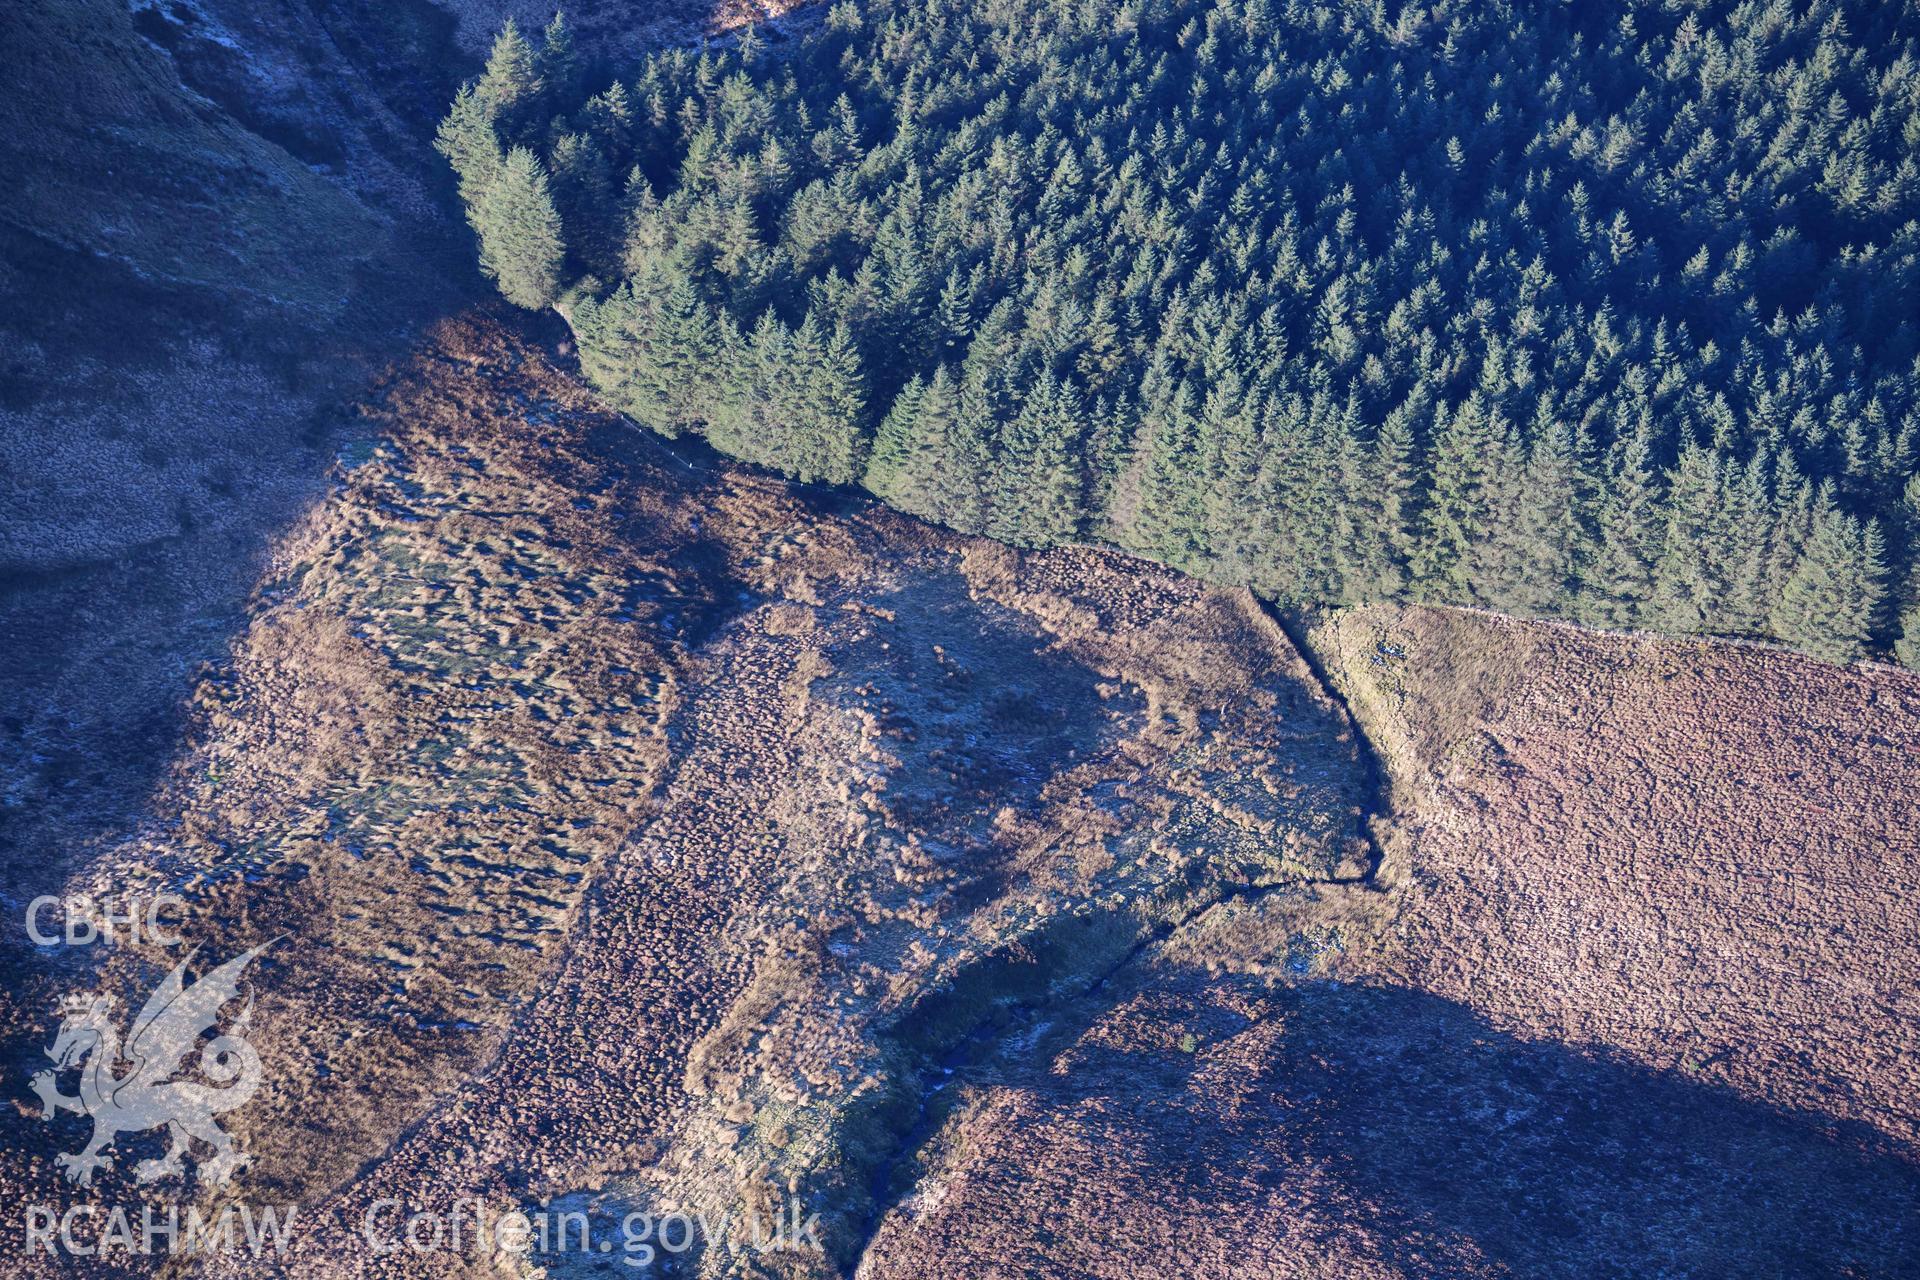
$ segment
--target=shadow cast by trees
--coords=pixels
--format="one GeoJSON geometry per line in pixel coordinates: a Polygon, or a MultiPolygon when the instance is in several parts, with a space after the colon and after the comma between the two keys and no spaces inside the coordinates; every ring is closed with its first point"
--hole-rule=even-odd
{"type": "Polygon", "coordinates": [[[1624,1063],[1557,1044],[1519,1040],[1457,1004],[1409,989],[1309,986],[1285,995],[1286,1045],[1262,1081],[1290,1152],[1332,1172],[1371,1210],[1385,1261],[1413,1275],[1450,1275],[1466,1258],[1479,1258],[1522,1276],[1884,1276],[1920,1274],[1920,1165],[1875,1135],[1749,1101],[1706,1079],[1624,1063]]]}

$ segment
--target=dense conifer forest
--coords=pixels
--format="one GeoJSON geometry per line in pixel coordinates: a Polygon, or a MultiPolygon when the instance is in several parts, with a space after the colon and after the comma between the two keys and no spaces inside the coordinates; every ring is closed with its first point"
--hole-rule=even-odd
{"type": "Polygon", "coordinates": [[[1920,666],[1920,12],[1909,2],[1281,3],[1276,0],[842,0],[796,39],[657,53],[616,76],[579,67],[562,20],[536,39],[509,27],[441,127],[487,270],[514,303],[568,313],[586,373],[611,403],[660,432],[697,431],[723,452],[805,481],[861,485],[907,512],[1023,545],[1101,539],[1290,603],[1416,598],[1622,627],[1776,638],[1838,662],[1889,652],[1920,666]]]}

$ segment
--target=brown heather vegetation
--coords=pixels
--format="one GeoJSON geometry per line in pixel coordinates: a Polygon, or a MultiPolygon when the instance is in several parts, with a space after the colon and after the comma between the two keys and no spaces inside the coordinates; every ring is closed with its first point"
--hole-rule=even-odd
{"type": "MultiPolygon", "coordinates": [[[[796,1193],[824,1217],[831,1258],[788,1257],[789,1271],[849,1265],[894,1188],[887,1176],[944,1061],[974,1057],[1018,1011],[1095,989],[1139,947],[1227,899],[1255,906],[1294,886],[1363,878],[1365,781],[1356,736],[1289,643],[1249,599],[1096,550],[1024,555],[865,506],[827,513],[778,482],[730,470],[703,472],[589,403],[537,350],[479,318],[447,325],[366,410],[367,443],[344,450],[333,489],[278,546],[230,656],[197,682],[191,735],[140,834],[101,858],[75,886],[111,895],[166,887],[191,899],[190,939],[219,956],[280,934],[258,973],[252,1037],[267,1060],[267,1088],[228,1123],[254,1161],[243,1194],[308,1206],[293,1274],[465,1274],[471,1257],[371,1261],[348,1228],[382,1195],[433,1208],[472,1193],[503,1209],[573,1195],[601,1207],[687,1205],[721,1213],[796,1193]]],[[[6,1172],[16,1192],[61,1199],[47,1141],[19,1118],[32,1158],[6,1172]]],[[[165,954],[120,955],[101,980],[132,1001],[165,954]]]]}
{"type": "Polygon", "coordinates": [[[1360,611],[1340,617],[1320,633],[1373,741],[1392,761],[1398,822],[1389,870],[1407,882],[1393,971],[1413,985],[1467,1005],[1515,1034],[1615,1050],[1632,1061],[1805,1114],[1838,1133],[1891,1140],[1910,1153],[1920,1138],[1920,829],[1920,676],[1886,667],[1836,668],[1768,648],[1607,636],[1454,611],[1360,611]]]}
{"type": "Polygon", "coordinates": [[[878,1233],[865,1276],[1117,1276],[1155,1274],[1298,1276],[1904,1276],[1920,1268],[1920,1171],[1915,1162],[1916,978],[1914,803],[1920,779],[1920,679],[1891,669],[1837,669],[1767,648],[1609,636],[1458,611],[1373,609],[1336,614],[1313,631],[1313,644],[1388,766],[1393,821],[1376,824],[1387,853],[1365,918],[1386,925],[1357,929],[1339,898],[1313,905],[1280,990],[1249,998],[1244,980],[1219,966],[1203,974],[1179,934],[1077,1019],[1062,1014],[1036,1054],[970,1075],[964,1102],[924,1153],[921,1183],[878,1233]],[[1338,950],[1314,941],[1345,916],[1338,950]]]}

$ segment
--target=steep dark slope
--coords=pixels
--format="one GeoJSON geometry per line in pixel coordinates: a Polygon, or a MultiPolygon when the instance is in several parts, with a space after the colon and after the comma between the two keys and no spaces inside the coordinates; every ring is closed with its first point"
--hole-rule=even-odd
{"type": "MultiPolygon", "coordinates": [[[[337,434],[371,373],[402,353],[420,324],[471,298],[478,284],[445,171],[430,147],[435,115],[479,54],[461,32],[491,29],[526,5],[393,0],[53,1],[13,7],[0,34],[0,364],[0,708],[0,875],[23,902],[133,811],[182,725],[178,712],[196,664],[217,657],[259,572],[268,541],[321,492],[337,434]]],[[[581,5],[583,53],[689,36],[710,18],[705,4],[581,5]]]]}

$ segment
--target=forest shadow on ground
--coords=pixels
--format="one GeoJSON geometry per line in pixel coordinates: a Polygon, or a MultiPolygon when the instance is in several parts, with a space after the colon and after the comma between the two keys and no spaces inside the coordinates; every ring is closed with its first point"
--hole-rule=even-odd
{"type": "Polygon", "coordinates": [[[1516,1040],[1461,1005],[1404,988],[1304,988],[1292,1001],[1291,1050],[1276,1063],[1266,1083],[1281,1098],[1315,1097],[1289,1127],[1306,1149],[1376,1205],[1393,1248],[1386,1259],[1422,1275],[1423,1237],[1471,1241],[1475,1251],[1521,1275],[1887,1275],[1920,1273],[1920,1167],[1884,1149],[1875,1151],[1865,1133],[1827,1133],[1818,1117],[1788,1114],[1738,1096],[1705,1078],[1614,1061],[1558,1044],[1516,1040]]]}
{"type": "MultiPolygon", "coordinates": [[[[1279,1047],[1234,1105],[1223,1107],[1208,1056],[1153,1054],[1116,1046],[1075,1050],[1074,1070],[1058,1082],[1067,1097],[1083,1097],[1089,1079],[1123,1096],[1172,1069],[1176,1106],[1129,1104],[1129,1131],[1101,1134],[1097,1144],[1156,1184],[1182,1186],[1215,1213],[1297,1213],[1295,1189],[1312,1187],[1304,1207],[1327,1209],[1326,1176],[1341,1189],[1335,1218],[1342,1243],[1394,1274],[1423,1277],[1496,1274],[1529,1277],[1884,1277],[1920,1275],[1920,1164],[1873,1135],[1741,1097],[1702,1075],[1648,1068],[1556,1043],[1519,1040],[1462,1005],[1417,990],[1327,982],[1287,989],[1274,996],[1271,1016],[1284,1022],[1279,1047]]],[[[1133,1174],[1078,1167],[1073,1182],[1133,1181],[1133,1174]]],[[[1278,1241],[1297,1223],[1275,1220],[1267,1234],[1278,1241]]]]}

